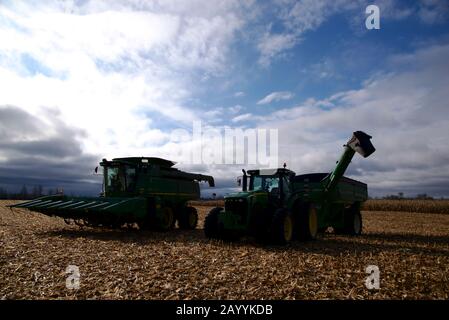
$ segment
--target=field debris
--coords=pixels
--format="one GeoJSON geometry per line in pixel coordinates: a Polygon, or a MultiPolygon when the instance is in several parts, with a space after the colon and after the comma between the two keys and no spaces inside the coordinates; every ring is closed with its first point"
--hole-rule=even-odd
{"type": "Polygon", "coordinates": [[[66,225],[62,219],[49,217],[22,209],[11,210],[5,207],[10,201],[1,201],[0,209],[0,299],[449,299],[449,215],[401,212],[363,211],[364,233],[361,237],[339,236],[327,233],[315,241],[304,243],[296,242],[285,247],[261,246],[249,238],[231,243],[207,240],[203,235],[202,222],[210,207],[197,205],[200,221],[198,228],[190,231],[176,230],[167,233],[146,231],[97,229],[66,225]],[[365,270],[368,265],[377,265],[380,270],[380,290],[369,290],[365,285],[366,275],[365,270]],[[68,289],[66,268],[70,265],[78,266],[80,271],[79,289],[68,289]]]}

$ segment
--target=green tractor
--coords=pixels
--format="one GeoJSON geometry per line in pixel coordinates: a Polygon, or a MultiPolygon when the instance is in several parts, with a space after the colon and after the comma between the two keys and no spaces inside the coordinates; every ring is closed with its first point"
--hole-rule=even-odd
{"type": "Polygon", "coordinates": [[[367,198],[367,185],[358,181],[344,177],[344,173],[356,151],[366,158],[376,150],[370,142],[371,136],[357,130],[344,147],[344,151],[334,170],[330,173],[316,173],[297,175],[292,171],[285,168],[262,170],[243,170],[243,175],[239,181],[243,191],[225,196],[224,208],[220,207],[213,208],[205,218],[204,229],[206,237],[210,238],[228,240],[237,239],[242,236],[254,236],[258,241],[278,244],[285,244],[293,240],[308,240],[315,239],[318,233],[332,227],[336,233],[358,235],[362,233],[362,218],[360,212],[361,205],[367,198]]]}
{"type": "Polygon", "coordinates": [[[118,228],[124,225],[137,223],[140,229],[156,229],[164,231],[173,229],[177,221],[179,227],[183,229],[193,229],[197,227],[198,216],[195,208],[187,205],[187,201],[199,199],[200,195],[199,181],[207,181],[212,188],[215,180],[210,176],[184,172],[172,167],[176,164],[166,159],[146,157],[129,157],[127,158],[116,158],[111,161],[104,159],[100,164],[103,168],[103,191],[100,197],[69,197],[61,194],[46,196],[33,200],[9,206],[13,208],[25,208],[51,216],[58,216],[64,218],[68,224],[73,222],[78,225],[99,226],[118,228]]]}

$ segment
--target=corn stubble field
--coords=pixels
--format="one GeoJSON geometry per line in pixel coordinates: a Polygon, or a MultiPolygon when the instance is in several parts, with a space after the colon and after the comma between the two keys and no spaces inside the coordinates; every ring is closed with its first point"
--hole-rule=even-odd
{"type": "MultiPolygon", "coordinates": [[[[200,216],[198,229],[191,231],[176,230],[167,233],[83,228],[66,225],[62,219],[49,217],[22,209],[12,211],[4,206],[15,202],[3,200],[0,204],[0,299],[373,299],[449,299],[449,214],[406,212],[414,209],[401,207],[403,211],[394,211],[394,206],[386,211],[363,211],[364,233],[361,237],[340,236],[325,234],[316,241],[304,243],[296,242],[286,247],[262,246],[249,239],[228,243],[206,240],[203,235],[202,221],[211,207],[195,203],[200,216]],[[380,290],[368,290],[365,286],[367,265],[377,265],[380,270],[380,290]],[[80,268],[80,289],[67,290],[65,270],[69,264],[80,268]]],[[[447,202],[445,209],[438,213],[449,213],[447,202]]],[[[379,203],[374,206],[376,210],[382,209],[379,203]]],[[[444,202],[433,203],[439,208],[444,202]]],[[[430,201],[418,208],[430,206],[430,201]]],[[[364,209],[371,209],[368,202],[364,209]]]]}

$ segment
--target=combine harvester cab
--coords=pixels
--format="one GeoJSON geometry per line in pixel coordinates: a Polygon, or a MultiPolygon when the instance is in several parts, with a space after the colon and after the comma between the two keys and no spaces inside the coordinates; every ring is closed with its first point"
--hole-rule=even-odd
{"type": "Polygon", "coordinates": [[[316,239],[318,232],[324,232],[328,227],[332,227],[336,233],[359,235],[362,231],[362,218],[360,212],[361,205],[368,197],[366,184],[355,180],[344,177],[344,173],[356,152],[366,158],[376,150],[370,142],[371,136],[357,130],[344,147],[343,153],[332,173],[314,173],[298,175],[285,167],[266,170],[243,170],[241,181],[242,191],[226,196],[224,208],[219,207],[212,209],[205,219],[204,227],[207,238],[234,239],[247,235],[256,237],[259,241],[281,244],[287,243],[294,239],[303,240],[316,239]]]}
{"type": "Polygon", "coordinates": [[[116,158],[111,161],[104,159],[100,164],[103,168],[103,191],[100,197],[70,197],[63,195],[46,196],[33,200],[10,206],[12,208],[24,208],[51,216],[58,216],[64,218],[66,222],[74,222],[79,225],[100,226],[118,228],[125,224],[137,223],[140,229],[151,229],[166,230],[173,229],[177,221],[179,227],[183,229],[196,229],[198,218],[196,209],[187,205],[188,200],[197,200],[200,196],[199,181],[207,181],[212,188],[215,184],[212,176],[184,172],[172,167],[176,164],[166,159],[139,157],[131,157],[127,158],[116,158]]]}

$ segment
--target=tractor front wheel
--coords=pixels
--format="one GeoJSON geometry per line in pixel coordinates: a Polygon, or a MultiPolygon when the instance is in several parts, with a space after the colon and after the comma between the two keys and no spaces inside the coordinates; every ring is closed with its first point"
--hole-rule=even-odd
{"type": "Polygon", "coordinates": [[[273,243],[277,244],[284,245],[288,243],[292,240],[293,236],[293,232],[294,224],[292,216],[288,210],[282,209],[278,209],[275,213],[273,217],[271,228],[271,239],[273,243]]]}
{"type": "Polygon", "coordinates": [[[190,230],[194,230],[196,228],[198,220],[198,216],[197,211],[194,207],[186,207],[181,215],[178,220],[178,222],[180,229],[190,230]]]}

